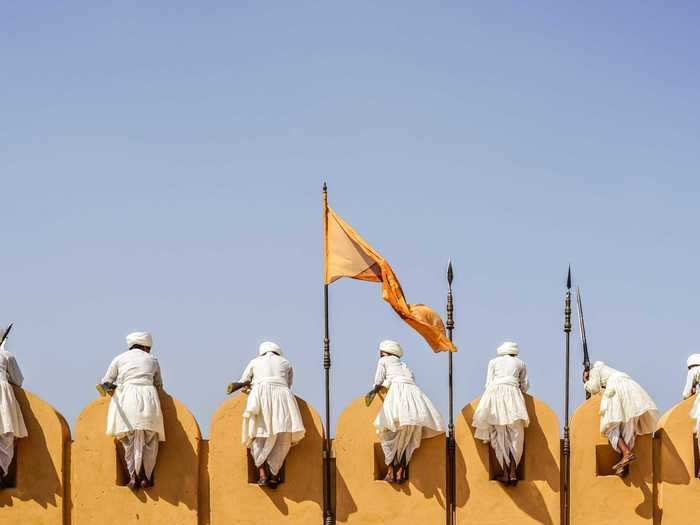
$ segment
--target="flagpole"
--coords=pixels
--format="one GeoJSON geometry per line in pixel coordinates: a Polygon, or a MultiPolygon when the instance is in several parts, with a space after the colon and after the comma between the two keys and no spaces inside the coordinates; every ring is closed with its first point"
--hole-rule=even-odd
{"type": "MultiPolygon", "coordinates": [[[[456,504],[456,464],[454,427],[453,412],[453,352],[448,350],[448,425],[446,459],[446,525],[456,525],[456,519],[455,512],[456,504]]],[[[448,287],[447,302],[447,321],[446,325],[448,338],[451,342],[453,338],[454,321],[453,314],[454,309],[452,289],[453,273],[451,259],[448,263],[447,276],[448,287]]]]}
{"type": "MultiPolygon", "coordinates": [[[[331,439],[330,434],[331,430],[330,419],[330,370],[331,366],[330,351],[329,324],[329,287],[324,278],[324,329],[323,352],[323,365],[325,373],[325,427],[323,461],[323,470],[324,478],[323,485],[324,507],[324,525],[335,525],[335,516],[333,510],[331,490],[331,439]]],[[[322,190],[324,211],[324,262],[325,260],[325,246],[327,231],[327,184],[324,182],[322,190]]]]}
{"type": "Polygon", "coordinates": [[[567,275],[564,314],[564,323],[563,330],[565,334],[565,400],[564,407],[565,411],[564,424],[563,452],[562,456],[564,471],[563,487],[562,496],[562,517],[563,525],[568,525],[570,522],[570,440],[569,427],[570,363],[570,347],[571,319],[571,268],[569,267],[567,275]]]}

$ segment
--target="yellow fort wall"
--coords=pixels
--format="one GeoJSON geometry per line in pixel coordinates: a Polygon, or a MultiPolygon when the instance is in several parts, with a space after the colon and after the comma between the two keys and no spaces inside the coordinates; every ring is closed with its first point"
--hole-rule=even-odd
{"type": "Polygon", "coordinates": [[[687,523],[690,509],[695,508],[700,497],[700,479],[696,478],[695,437],[695,421],[688,415],[695,400],[694,396],[671,408],[660,420],[659,429],[656,434],[655,461],[657,503],[655,523],[663,524],[687,523]]]}
{"type": "Polygon", "coordinates": [[[249,482],[249,469],[247,449],[241,443],[242,416],[248,396],[240,393],[222,404],[212,418],[208,467],[210,489],[211,525],[267,525],[277,524],[302,525],[322,522],[323,507],[322,460],[323,438],[322,424],[318,413],[301,399],[297,398],[306,432],[305,439],[291,448],[284,465],[284,481],[275,489],[261,487],[249,482]]]}
{"type": "Polygon", "coordinates": [[[439,523],[445,520],[445,442],[444,435],[424,440],[420,448],[415,452],[410,465],[408,481],[402,485],[391,484],[375,479],[377,466],[384,461],[381,450],[377,450],[378,441],[373,422],[383,401],[383,394],[376,396],[370,407],[366,406],[364,397],[358,398],[343,411],[338,421],[334,447],[336,459],[336,492],[337,522],[352,524],[374,524],[439,523]]]}
{"type": "Polygon", "coordinates": [[[605,467],[620,458],[610,454],[611,449],[606,438],[600,434],[599,415],[601,396],[596,395],[580,405],[573,415],[570,426],[571,432],[571,525],[632,525],[651,524],[653,520],[652,447],[652,439],[650,435],[638,437],[634,452],[639,459],[630,465],[628,477],[621,478],[606,470],[605,467]]]}
{"type": "Polygon", "coordinates": [[[155,486],[146,490],[132,491],[126,486],[117,485],[118,470],[115,442],[113,438],[105,434],[107,410],[109,403],[109,397],[97,398],[83,410],[76,423],[75,438],[71,448],[71,474],[72,524],[77,525],[94,525],[105,522],[105,517],[109,517],[110,522],[126,525],[156,525],[161,524],[198,525],[199,481],[199,452],[200,430],[194,418],[183,405],[161,390],[160,399],[164,418],[166,441],[161,443],[154,475],[155,486]]]}
{"type": "MultiPolygon", "coordinates": [[[[247,452],[241,443],[241,418],[247,396],[241,392],[223,403],[212,418],[210,442],[201,440],[198,424],[183,404],[161,392],[167,440],[161,447],[155,472],[155,487],[135,493],[119,484],[115,441],[105,433],[108,398],[98,398],[87,406],[77,420],[73,443],[65,420],[51,406],[25,390],[15,389],[30,435],[18,442],[16,487],[0,491],[0,524],[45,525],[92,525],[102,523],[204,525],[310,524],[323,522],[323,494],[322,471],[323,427],[317,411],[298,398],[307,433],[305,440],[291,449],[285,465],[285,481],[275,491],[250,483],[247,452]]],[[[639,460],[631,465],[629,476],[622,479],[605,470],[617,459],[599,430],[599,396],[595,396],[576,409],[571,422],[571,524],[576,525],[688,524],[700,494],[700,481],[695,476],[694,421],[687,415],[695,398],[677,404],[662,418],[655,438],[640,437],[635,450],[639,460]]],[[[408,483],[394,486],[377,480],[384,461],[372,423],[384,398],[380,395],[367,407],[363,397],[354,401],[339,416],[334,444],[335,465],[333,489],[338,523],[365,525],[444,522],[445,517],[445,436],[425,440],[412,459],[408,483]]],[[[471,423],[478,399],[463,408],[456,418],[457,496],[457,523],[559,525],[560,475],[559,424],[553,411],[540,400],[525,396],[532,423],[526,431],[523,476],[517,487],[506,487],[490,479],[489,446],[475,440],[471,423]]]]}
{"type": "Polygon", "coordinates": [[[543,402],[528,395],[525,399],[531,423],[526,430],[522,470],[523,479],[515,486],[505,486],[500,482],[490,479],[490,446],[474,438],[473,415],[478,403],[478,398],[465,407],[457,419],[455,432],[457,449],[457,488],[456,492],[457,518],[459,523],[477,523],[481,525],[514,524],[538,524],[555,525],[560,523],[560,427],[555,413],[543,402]]]}
{"type": "Polygon", "coordinates": [[[14,488],[0,490],[0,524],[11,523],[26,525],[61,525],[65,521],[67,510],[65,503],[66,485],[64,481],[67,477],[65,467],[67,463],[66,452],[70,439],[69,427],[62,416],[50,405],[22,388],[14,387],[15,395],[21,408],[29,436],[16,441],[16,484],[14,488]]]}

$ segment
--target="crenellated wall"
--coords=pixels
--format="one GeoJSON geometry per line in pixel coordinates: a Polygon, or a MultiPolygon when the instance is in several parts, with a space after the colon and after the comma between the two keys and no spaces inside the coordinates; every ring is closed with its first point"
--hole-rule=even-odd
{"type": "Polygon", "coordinates": [[[336,494],[337,522],[352,524],[377,524],[438,523],[445,518],[445,440],[443,435],[423,441],[420,447],[415,453],[410,464],[408,481],[402,485],[388,483],[377,479],[383,477],[383,457],[373,423],[383,401],[384,394],[380,393],[368,407],[363,396],[355,400],[342,412],[338,421],[334,448],[336,460],[336,494]]]}
{"type": "Polygon", "coordinates": [[[570,426],[571,430],[571,525],[588,525],[592,523],[599,525],[639,525],[652,523],[653,515],[652,450],[652,437],[649,435],[638,437],[635,447],[635,453],[638,459],[630,465],[628,477],[620,478],[609,468],[620,459],[620,455],[613,451],[605,437],[601,435],[599,421],[600,395],[595,395],[580,405],[573,415],[570,426]]]}
{"type": "Polygon", "coordinates": [[[153,477],[155,485],[149,489],[133,492],[127,486],[116,483],[120,479],[115,440],[105,433],[107,412],[110,399],[106,397],[96,399],[83,410],[76,423],[75,439],[71,447],[71,477],[72,525],[95,525],[103,522],[106,515],[123,525],[156,525],[161,524],[198,525],[199,483],[199,443],[201,438],[198,424],[187,408],[169,395],[160,390],[160,399],[164,420],[166,441],[161,444],[153,477]]]}
{"type": "Polygon", "coordinates": [[[655,442],[655,472],[657,500],[655,522],[661,524],[685,523],[688,516],[688,510],[697,504],[700,493],[700,480],[695,476],[700,462],[697,457],[697,446],[695,438],[695,421],[688,416],[695,399],[695,395],[671,408],[660,420],[655,442]]]}
{"type": "MultiPolygon", "coordinates": [[[[323,427],[318,413],[302,399],[298,400],[307,431],[306,438],[289,453],[284,469],[285,481],[274,491],[251,483],[255,475],[241,442],[241,417],[247,397],[242,392],[223,402],[212,418],[210,442],[201,440],[198,424],[185,406],[161,391],[167,441],[162,444],[154,476],[155,487],[134,493],[121,483],[115,441],[104,433],[109,398],[98,398],[88,405],[78,418],[73,443],[65,420],[49,405],[23,389],[15,389],[29,430],[29,437],[17,442],[17,487],[0,491],[0,524],[47,525],[92,525],[102,523],[184,525],[321,524],[323,512],[322,469],[323,427]]],[[[577,408],[571,422],[571,524],[576,525],[688,524],[689,511],[700,496],[700,482],[695,475],[694,422],[688,414],[694,398],[675,405],[662,419],[656,437],[642,436],[635,449],[639,460],[631,465],[629,476],[621,480],[609,470],[617,458],[599,431],[599,397],[594,397],[577,408]]],[[[442,523],[445,518],[445,436],[424,441],[411,462],[408,483],[394,486],[380,480],[385,465],[372,423],[384,398],[379,394],[369,407],[362,398],[355,399],[339,416],[334,444],[335,470],[334,496],[338,523],[363,524],[442,523]]],[[[494,464],[487,445],[475,440],[471,423],[478,399],[463,408],[456,418],[457,466],[457,523],[499,524],[504,523],[559,525],[560,484],[559,423],[552,409],[536,398],[525,396],[532,423],[526,431],[522,478],[517,487],[506,487],[491,479],[494,464]]]]}
{"type": "Polygon", "coordinates": [[[499,524],[507,523],[555,525],[560,523],[560,428],[556,414],[543,402],[526,394],[526,404],[531,422],[525,432],[524,451],[520,469],[521,479],[516,486],[506,486],[492,479],[493,468],[498,464],[494,456],[490,454],[490,446],[474,438],[473,416],[478,404],[478,398],[465,407],[456,421],[457,469],[457,518],[460,523],[499,524]]]}
{"type": "Polygon", "coordinates": [[[30,392],[21,388],[14,387],[15,395],[20,406],[29,436],[16,441],[15,461],[16,465],[16,483],[14,488],[0,490],[0,523],[14,523],[26,525],[60,525],[65,522],[68,509],[66,505],[66,479],[68,479],[66,451],[70,442],[70,431],[65,419],[51,406],[30,392]]]}
{"type": "Polygon", "coordinates": [[[241,443],[242,416],[248,396],[240,392],[222,404],[212,418],[208,467],[210,491],[211,525],[239,525],[305,524],[322,522],[323,508],[322,460],[323,438],[322,424],[318,413],[301,399],[297,398],[306,432],[305,438],[291,449],[284,464],[284,481],[275,489],[259,487],[253,482],[256,472],[249,460],[247,450],[241,443]]]}

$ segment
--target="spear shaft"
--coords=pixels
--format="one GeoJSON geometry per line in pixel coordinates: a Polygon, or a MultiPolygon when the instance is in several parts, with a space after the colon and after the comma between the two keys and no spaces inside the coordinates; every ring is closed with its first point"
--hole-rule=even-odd
{"type": "Polygon", "coordinates": [[[565,301],[564,310],[564,324],[563,329],[565,336],[565,407],[563,450],[562,458],[564,465],[564,475],[562,497],[562,520],[564,525],[569,525],[570,521],[570,445],[569,422],[569,415],[570,373],[570,344],[571,322],[571,270],[569,266],[567,276],[565,301]]]}
{"type": "MultiPolygon", "coordinates": [[[[456,462],[453,411],[453,352],[449,351],[448,354],[448,428],[446,444],[446,498],[447,502],[446,507],[446,525],[456,525],[456,462]]],[[[447,272],[448,291],[446,308],[447,312],[447,318],[446,327],[449,340],[453,341],[454,319],[453,315],[454,309],[452,289],[453,275],[453,270],[451,262],[449,260],[447,272]]]]}

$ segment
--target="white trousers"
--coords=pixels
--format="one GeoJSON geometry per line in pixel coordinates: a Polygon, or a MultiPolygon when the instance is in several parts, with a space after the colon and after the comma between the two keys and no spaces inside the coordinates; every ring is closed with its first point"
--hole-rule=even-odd
{"type": "Polygon", "coordinates": [[[250,447],[251,455],[255,463],[256,467],[260,467],[267,461],[272,475],[277,475],[282,466],[291,447],[292,433],[288,432],[283,432],[266,438],[262,437],[255,438],[252,442],[250,447]]]}
{"type": "Polygon", "coordinates": [[[509,425],[499,425],[490,427],[490,443],[495,453],[500,466],[503,469],[510,466],[511,454],[515,461],[516,466],[521,462],[524,446],[524,429],[522,421],[517,422],[509,425]]]}
{"type": "Polygon", "coordinates": [[[124,447],[126,463],[130,476],[134,477],[139,474],[142,466],[143,466],[146,477],[151,480],[157,457],[159,446],[158,432],[144,430],[136,430],[119,436],[118,438],[124,447]]]}
{"type": "Polygon", "coordinates": [[[420,446],[422,438],[422,426],[407,425],[394,432],[388,431],[382,432],[379,437],[385,458],[385,465],[398,464],[404,459],[406,464],[409,463],[415,450],[420,446]]]}
{"type": "Polygon", "coordinates": [[[7,475],[11,463],[14,456],[14,445],[15,437],[13,433],[7,433],[0,435],[0,468],[3,476],[7,475]]]}
{"type": "Polygon", "coordinates": [[[636,436],[637,418],[634,418],[626,423],[618,425],[610,429],[606,434],[607,437],[612,447],[618,452],[622,453],[619,447],[620,438],[622,438],[629,448],[633,449],[635,442],[636,436]]]}

